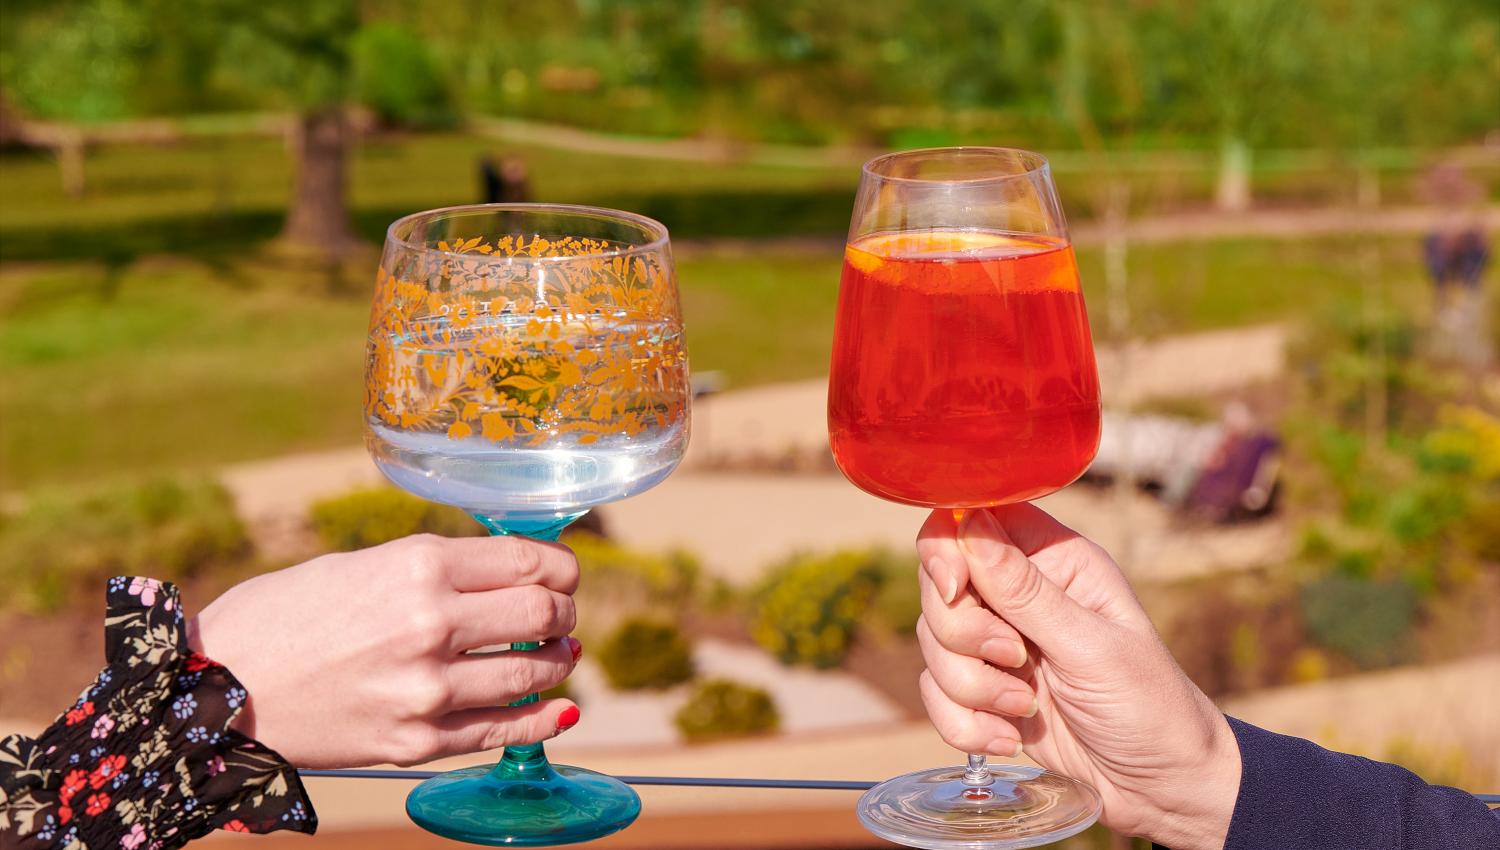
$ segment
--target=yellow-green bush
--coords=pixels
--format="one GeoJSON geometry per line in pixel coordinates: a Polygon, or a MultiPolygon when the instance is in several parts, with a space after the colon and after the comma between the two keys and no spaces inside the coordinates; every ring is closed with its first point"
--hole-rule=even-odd
{"type": "Polygon", "coordinates": [[[1303,647],[1294,652],[1290,660],[1288,675],[1293,683],[1302,684],[1326,680],[1330,673],[1330,663],[1324,652],[1312,647],[1303,647]]]}
{"type": "Polygon", "coordinates": [[[880,571],[881,576],[880,585],[871,607],[872,614],[877,615],[882,624],[896,634],[914,636],[916,623],[921,615],[920,587],[917,575],[919,563],[915,554],[903,557],[887,550],[876,550],[869,555],[880,571]]]}
{"type": "Polygon", "coordinates": [[[605,640],[595,655],[612,687],[621,690],[661,689],[689,681],[695,672],[691,645],[676,626],[663,620],[638,617],[623,621],[605,640]]]}
{"type": "Polygon", "coordinates": [[[365,548],[417,533],[430,533],[445,536],[477,536],[486,533],[479,524],[459,509],[426,501],[389,486],[359,490],[315,503],[309,512],[312,525],[324,545],[338,552],[365,548]]]}
{"type": "Polygon", "coordinates": [[[754,594],[751,633],[755,641],[786,664],[806,664],[821,668],[836,666],[845,658],[861,618],[865,615],[885,579],[879,552],[843,552],[825,556],[800,556],[772,571],[754,594]]]}
{"type": "Polygon", "coordinates": [[[726,738],[743,737],[774,732],[779,726],[779,714],[769,693],[762,689],[725,679],[713,679],[699,683],[687,702],[674,716],[674,722],[686,740],[696,743],[726,738]]]}
{"type": "Polygon", "coordinates": [[[0,599],[0,606],[18,606],[30,610],[53,611],[76,599],[102,597],[104,579],[117,574],[142,574],[169,581],[199,575],[214,567],[242,564],[250,555],[250,542],[228,494],[218,482],[204,478],[160,478],[138,483],[112,485],[79,492],[53,492],[34,496],[19,514],[0,520],[0,564],[5,564],[8,594],[0,599]]]}
{"type": "Polygon", "coordinates": [[[691,599],[698,587],[701,570],[695,558],[686,552],[674,551],[664,555],[645,553],[625,548],[592,533],[576,532],[565,536],[563,541],[575,552],[579,562],[583,586],[592,591],[645,597],[641,601],[658,601],[675,606],[691,599]]]}

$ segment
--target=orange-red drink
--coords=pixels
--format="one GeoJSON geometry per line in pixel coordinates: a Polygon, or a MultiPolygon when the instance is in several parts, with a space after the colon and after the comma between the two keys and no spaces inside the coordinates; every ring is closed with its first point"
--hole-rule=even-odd
{"type": "Polygon", "coordinates": [[[840,290],[829,398],[830,443],[840,469],[860,489],[891,500],[930,507],[978,507],[1030,500],[1061,489],[1084,472],[1097,450],[1100,431],[1099,384],[1073,249],[1063,239],[973,231],[937,231],[865,237],[847,246],[840,290]]]}

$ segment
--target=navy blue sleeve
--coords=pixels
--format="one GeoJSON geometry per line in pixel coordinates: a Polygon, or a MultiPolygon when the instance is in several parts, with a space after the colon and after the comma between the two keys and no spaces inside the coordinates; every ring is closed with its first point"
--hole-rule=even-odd
{"type": "Polygon", "coordinates": [[[1228,717],[1242,755],[1242,779],[1224,850],[1257,850],[1307,848],[1322,850],[1497,850],[1500,846],[1500,816],[1470,794],[1454,788],[1430,785],[1401,767],[1324,749],[1303,739],[1276,734],[1228,717]]]}

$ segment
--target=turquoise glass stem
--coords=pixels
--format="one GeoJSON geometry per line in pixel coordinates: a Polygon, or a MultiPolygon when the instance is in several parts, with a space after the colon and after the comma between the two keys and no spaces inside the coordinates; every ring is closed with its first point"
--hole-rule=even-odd
{"type": "MultiPolygon", "coordinates": [[[[526,516],[504,515],[493,517],[480,514],[473,515],[492,535],[501,536],[516,535],[549,542],[557,541],[564,530],[588,511],[581,511],[556,515],[526,516]]],[[[551,771],[542,743],[506,746],[500,761],[491,770],[492,777],[499,779],[540,779],[551,771]]],[[[541,696],[537,693],[532,693],[512,702],[510,706],[520,706],[537,702],[541,696]]],[[[512,650],[534,651],[541,645],[537,642],[518,642],[511,645],[512,650]]]]}
{"type": "MultiPolygon", "coordinates": [[[[498,764],[476,766],[443,773],[421,782],[407,796],[406,811],[413,821],[426,830],[448,838],[481,845],[515,847],[544,847],[588,841],[620,831],[630,825],[642,811],[640,797],[633,789],[613,777],[573,766],[551,764],[540,743],[507,746],[498,764]]],[[[522,535],[541,540],[555,540],[563,529],[584,512],[561,514],[536,514],[475,517],[494,533],[522,535]]],[[[517,650],[535,650],[537,642],[511,644],[517,650]]],[[[539,700],[533,693],[511,704],[524,705],[539,700]]]]}

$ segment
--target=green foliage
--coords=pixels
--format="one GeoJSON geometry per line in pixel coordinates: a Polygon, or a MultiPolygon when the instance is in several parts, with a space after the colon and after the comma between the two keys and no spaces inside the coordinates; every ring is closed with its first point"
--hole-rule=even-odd
{"type": "Polygon", "coordinates": [[[321,0],[315,4],[297,0],[188,0],[167,6],[180,15],[197,16],[204,22],[199,35],[214,45],[217,71],[229,84],[256,93],[266,104],[302,110],[321,108],[345,102],[350,95],[352,71],[350,44],[361,20],[356,0],[321,0]]]}
{"type": "Polygon", "coordinates": [[[222,108],[223,101],[310,109],[349,98],[361,29],[380,26],[424,48],[390,53],[393,92],[403,72],[425,82],[437,79],[460,100],[479,109],[626,132],[799,142],[984,143],[1004,138],[1033,147],[1073,146],[1088,135],[1210,148],[1222,137],[1275,146],[1439,145],[1470,141],[1490,129],[1494,63],[1500,51],[1500,23],[1485,4],[1266,0],[1169,0],[1147,3],[951,0],[937,16],[920,1],[721,4],[651,0],[626,3],[566,2],[529,7],[469,1],[433,6],[390,1],[217,0],[84,0],[50,3],[11,1],[0,37],[0,78],[28,110],[73,117],[137,114],[142,109],[222,108]]]}
{"type": "Polygon", "coordinates": [[[168,581],[197,576],[215,568],[242,565],[250,555],[250,543],[227,491],[215,481],[201,478],[157,478],[134,484],[123,484],[81,491],[33,494],[20,514],[0,519],[0,562],[6,565],[7,596],[0,598],[0,608],[15,605],[29,610],[53,611],[79,599],[101,597],[104,580],[115,575],[144,575],[168,581]]]}
{"type": "Polygon", "coordinates": [[[687,741],[697,743],[720,739],[750,736],[774,732],[779,726],[779,715],[770,694],[762,689],[737,683],[726,679],[714,679],[699,683],[687,702],[674,716],[674,723],[687,741]]]}
{"type": "Polygon", "coordinates": [[[351,46],[356,100],[373,111],[385,125],[417,128],[452,127],[458,119],[444,73],[428,44],[413,32],[390,23],[377,22],[363,26],[355,36],[351,46]]]}
{"type": "Polygon", "coordinates": [[[805,664],[824,669],[842,663],[854,638],[856,629],[881,587],[885,575],[879,554],[866,552],[843,552],[825,556],[798,556],[769,573],[754,594],[751,634],[755,641],[785,664],[805,664]]]}
{"type": "Polygon", "coordinates": [[[1297,393],[1305,399],[1288,428],[1290,501],[1310,522],[1300,557],[1314,572],[1383,583],[1399,580],[1427,598],[1457,588],[1500,548],[1499,534],[1474,518],[1488,515],[1500,494],[1500,419],[1480,405],[1453,403],[1464,396],[1462,375],[1423,356],[1422,334],[1409,315],[1388,311],[1374,315],[1367,309],[1351,309],[1315,321],[1294,357],[1303,363],[1297,393]]]}
{"type": "Polygon", "coordinates": [[[604,641],[595,655],[612,687],[618,690],[659,690],[691,680],[695,671],[691,645],[676,626],[666,621],[644,618],[632,618],[621,623],[604,641]]]}
{"type": "Polygon", "coordinates": [[[313,527],[324,544],[334,551],[349,551],[373,546],[417,533],[429,533],[445,536],[479,536],[485,533],[480,525],[459,509],[430,502],[389,487],[375,487],[316,502],[309,511],[313,527]]]}
{"type": "Polygon", "coordinates": [[[12,22],[8,9],[6,31],[15,26],[14,37],[6,39],[6,50],[0,54],[0,74],[9,90],[39,117],[86,122],[128,117],[136,110],[141,61],[151,34],[148,18],[133,0],[100,0],[73,6],[36,7],[32,13],[12,22]]]}
{"type": "Polygon", "coordinates": [[[575,553],[579,561],[582,585],[590,591],[619,599],[623,602],[656,603],[676,607],[692,599],[700,584],[701,567],[689,553],[676,551],[663,555],[632,550],[592,534],[582,532],[567,534],[564,541],[575,553]]]}
{"type": "Polygon", "coordinates": [[[1418,615],[1418,596],[1409,583],[1404,582],[1368,580],[1335,574],[1309,582],[1302,587],[1300,597],[1303,618],[1309,634],[1319,644],[1344,655],[1365,669],[1396,664],[1412,657],[1411,635],[1418,615]]]}

